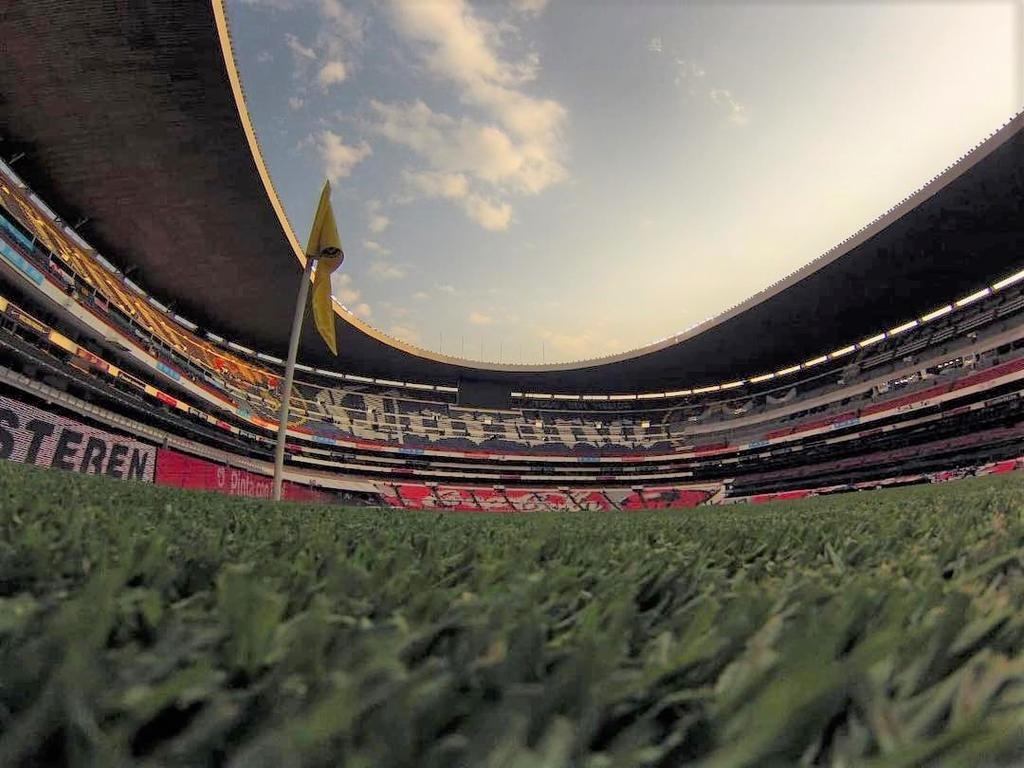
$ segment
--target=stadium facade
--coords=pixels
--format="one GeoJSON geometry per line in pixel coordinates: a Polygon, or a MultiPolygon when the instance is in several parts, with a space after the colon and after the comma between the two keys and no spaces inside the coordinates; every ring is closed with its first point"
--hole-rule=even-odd
{"type": "MultiPolygon", "coordinates": [[[[497,365],[443,356],[393,340],[337,306],[340,361],[331,361],[307,328],[289,428],[288,497],[465,510],[633,509],[733,502],[919,482],[1019,468],[1024,450],[1024,116],[1018,115],[913,195],[809,265],[727,312],[679,335],[612,358],[542,366],[497,365]]],[[[248,495],[266,495],[291,297],[278,286],[298,281],[304,257],[271,183],[247,112],[222,2],[153,0],[128,13],[117,3],[99,10],[84,3],[15,0],[0,22],[12,66],[0,71],[0,157],[0,456],[50,466],[248,495]],[[104,56],[90,54],[102,40],[104,56]]]]}

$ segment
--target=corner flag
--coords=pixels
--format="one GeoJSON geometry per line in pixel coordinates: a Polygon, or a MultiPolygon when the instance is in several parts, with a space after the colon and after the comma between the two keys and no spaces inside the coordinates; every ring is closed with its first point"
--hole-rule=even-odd
{"type": "Polygon", "coordinates": [[[338,355],[335,331],[334,313],[331,301],[331,275],[341,264],[344,257],[330,201],[330,183],[325,182],[316,213],[306,251],[307,258],[317,259],[316,268],[312,289],[312,308],[315,324],[324,341],[334,354],[338,355]]]}
{"type": "Polygon", "coordinates": [[[344,257],[330,201],[330,182],[325,182],[318,205],[306,250],[306,263],[300,283],[290,337],[284,378],[282,383],[274,466],[273,497],[277,502],[282,499],[284,459],[288,419],[298,347],[314,265],[316,269],[313,285],[312,307],[316,327],[331,351],[337,356],[334,315],[331,303],[330,275],[340,266],[344,257]]]}

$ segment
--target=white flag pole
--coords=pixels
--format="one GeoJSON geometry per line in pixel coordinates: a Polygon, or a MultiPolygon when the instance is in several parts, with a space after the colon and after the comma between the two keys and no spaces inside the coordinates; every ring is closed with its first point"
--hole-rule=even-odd
{"type": "Polygon", "coordinates": [[[278,502],[282,499],[284,458],[287,428],[290,406],[290,400],[300,334],[303,323],[315,258],[308,256],[300,285],[293,319],[284,379],[282,386],[274,469],[273,490],[273,499],[278,502]]]}

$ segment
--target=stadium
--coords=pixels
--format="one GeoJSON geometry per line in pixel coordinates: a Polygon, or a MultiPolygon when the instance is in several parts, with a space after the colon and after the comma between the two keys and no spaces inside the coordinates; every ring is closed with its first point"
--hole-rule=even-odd
{"type": "Polygon", "coordinates": [[[305,324],[286,431],[285,498],[296,504],[269,506],[271,475],[294,294],[307,258],[272,182],[248,111],[222,0],[93,4],[17,1],[0,16],[7,62],[0,70],[0,444],[5,479],[0,580],[0,764],[329,765],[952,765],[1013,764],[1024,744],[1022,580],[1024,428],[1024,113],[1015,116],[911,195],[809,264],[726,312],[661,342],[604,358],[544,365],[486,363],[429,351],[392,338],[335,303],[336,360],[305,324]],[[555,513],[439,516],[422,512],[555,513]],[[935,511],[900,518],[900,504],[935,511]],[[622,543],[602,560],[606,536],[622,543]]]}

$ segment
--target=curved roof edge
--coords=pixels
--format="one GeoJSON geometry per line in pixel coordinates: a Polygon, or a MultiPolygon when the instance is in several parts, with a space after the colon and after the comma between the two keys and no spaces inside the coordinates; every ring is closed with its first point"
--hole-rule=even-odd
{"type": "MultiPolygon", "coordinates": [[[[172,309],[214,344],[271,364],[286,351],[295,301],[287,287],[297,284],[305,257],[271,179],[248,112],[229,33],[227,0],[147,0],[126,12],[116,4],[69,3],[64,0],[8,0],[0,25],[12,66],[0,68],[0,121],[4,126],[3,145],[19,164],[17,173],[49,207],[75,222],[74,232],[161,306],[172,309]]],[[[465,379],[479,379],[523,391],[613,393],[671,391],[757,375],[802,361],[932,311],[937,304],[972,292],[1020,267],[1024,230],[1019,204],[1024,186],[1024,121],[1019,116],[959,162],[841,244],[738,305],[684,331],[639,348],[589,360],[531,365],[465,360],[398,341],[338,308],[340,360],[326,350],[311,323],[302,332],[300,359],[306,369],[356,378],[454,385],[465,379]]]]}
{"type": "MultiPolygon", "coordinates": [[[[606,356],[554,363],[515,364],[469,359],[425,349],[393,337],[360,319],[335,300],[335,313],[339,319],[371,337],[400,351],[430,361],[474,370],[484,374],[489,372],[518,373],[567,372],[627,361],[668,348],[695,337],[768,300],[835,261],[883,230],[977,164],[1024,127],[1024,110],[1005,122],[1001,127],[911,194],[813,260],[741,302],[681,332],[643,346],[606,356]]],[[[305,266],[306,256],[273,184],[248,108],[234,52],[224,0],[211,0],[213,7],[225,64],[238,112],[254,161],[270,202],[300,265],[305,266]]]]}

